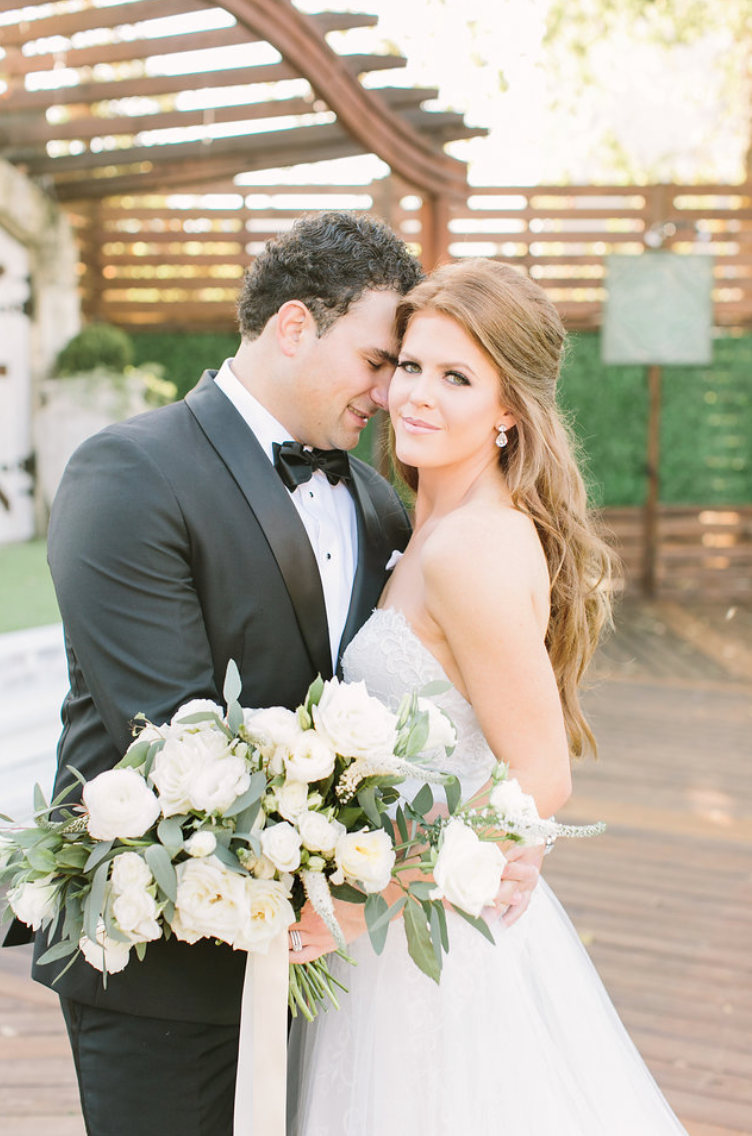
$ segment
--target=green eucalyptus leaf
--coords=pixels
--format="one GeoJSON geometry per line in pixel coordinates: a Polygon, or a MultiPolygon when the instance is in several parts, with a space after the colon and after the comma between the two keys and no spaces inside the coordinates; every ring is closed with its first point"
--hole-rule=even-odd
{"type": "Polygon", "coordinates": [[[242,688],[242,683],[237,665],[233,659],[230,659],[227,666],[226,674],[223,689],[223,695],[228,708],[231,703],[238,701],[242,688]]]}
{"type": "Polygon", "coordinates": [[[114,841],[109,839],[108,841],[98,841],[91,851],[85,863],[84,868],[85,872],[90,873],[110,854],[114,841]]]}
{"type": "Polygon", "coordinates": [[[35,783],[33,791],[33,800],[35,813],[42,813],[48,811],[49,807],[41,787],[38,783],[35,783]]]}
{"type": "Polygon", "coordinates": [[[229,850],[223,843],[218,841],[213,855],[232,871],[243,875],[247,874],[245,870],[234,853],[229,850]]]}
{"type": "Polygon", "coordinates": [[[183,834],[181,824],[173,817],[168,817],[161,820],[157,827],[157,838],[163,844],[170,854],[172,860],[183,847],[183,834]]]}
{"type": "Polygon", "coordinates": [[[415,963],[426,975],[438,984],[440,973],[425,914],[420,904],[409,902],[404,910],[404,920],[409,954],[415,963]]]}
{"type": "Polygon", "coordinates": [[[28,849],[26,856],[29,865],[36,871],[46,874],[54,873],[57,867],[55,857],[51,851],[47,848],[36,846],[28,849]]]}
{"type": "Polygon", "coordinates": [[[451,775],[445,782],[445,790],[448,809],[450,815],[455,813],[461,801],[461,785],[457,777],[451,775]]]}
{"type": "Polygon", "coordinates": [[[431,899],[431,893],[436,889],[436,885],[434,881],[424,880],[414,880],[408,885],[410,894],[419,900],[423,901],[431,899]]]}
{"type": "Polygon", "coordinates": [[[443,909],[441,901],[431,902],[430,909],[430,918],[431,938],[439,971],[441,971],[442,965],[442,930],[441,921],[438,911],[443,909]]]}
{"type": "Polygon", "coordinates": [[[429,736],[429,720],[427,712],[424,711],[417,714],[410,729],[406,743],[405,750],[406,757],[411,757],[422,753],[426,746],[429,736]]]}
{"type": "Polygon", "coordinates": [[[35,960],[40,965],[45,965],[69,956],[78,950],[78,941],[72,941],[63,939],[50,947],[35,960]]]}
{"type": "Polygon", "coordinates": [[[256,800],[253,804],[244,809],[235,816],[236,828],[234,838],[248,840],[252,834],[252,828],[258,816],[261,806],[260,800],[256,800]]]}
{"type": "Polygon", "coordinates": [[[109,869],[109,862],[100,864],[95,871],[90,889],[84,901],[83,910],[83,932],[91,940],[96,942],[97,929],[99,920],[102,916],[105,900],[105,894],[109,869]]]}
{"type": "Polygon", "coordinates": [[[169,852],[162,844],[154,844],[147,847],[145,853],[145,859],[160,889],[169,899],[175,902],[177,893],[177,876],[169,852]]]}
{"type": "Polygon", "coordinates": [[[145,957],[146,953],[147,943],[142,941],[134,944],[136,954],[139,961],[143,961],[145,957]]]}
{"type": "Polygon", "coordinates": [[[339,885],[330,884],[330,891],[333,897],[344,902],[353,903],[366,903],[368,895],[347,882],[339,885]]]}
{"type": "Polygon", "coordinates": [[[67,765],[66,768],[82,786],[86,786],[86,780],[80,772],[74,767],[70,765],[67,765]]]}
{"type": "Polygon", "coordinates": [[[377,827],[381,827],[381,815],[376,802],[376,791],[374,785],[366,785],[359,790],[357,794],[357,800],[369,820],[377,827]]]}
{"type": "Polygon", "coordinates": [[[388,930],[388,921],[380,918],[388,913],[388,906],[384,898],[379,893],[368,895],[365,906],[365,914],[367,927],[371,943],[377,955],[382,953],[386,941],[388,930]]]}
{"type": "Polygon", "coordinates": [[[324,681],[319,673],[309,687],[304,703],[306,711],[310,714],[313,706],[318,705],[324,690],[324,681]]]}
{"type": "Polygon", "coordinates": [[[446,911],[442,901],[436,901],[434,904],[434,909],[438,918],[441,943],[445,952],[449,953],[449,941],[446,915],[446,911]]]}
{"type": "Polygon", "coordinates": [[[244,716],[243,711],[238,702],[231,702],[228,707],[227,720],[228,728],[233,735],[237,735],[244,722],[244,716]]]}
{"type": "Polygon", "coordinates": [[[398,806],[396,813],[396,823],[402,841],[407,842],[408,838],[408,830],[404,812],[401,806],[398,806]]]}
{"type": "Polygon", "coordinates": [[[429,784],[425,783],[413,799],[411,803],[413,810],[423,816],[430,811],[434,803],[433,793],[429,784]]]}
{"type": "Polygon", "coordinates": [[[418,697],[431,698],[445,693],[452,688],[449,680],[440,679],[431,681],[418,691],[418,697]]]}
{"type": "Polygon", "coordinates": [[[259,801],[266,787],[266,775],[260,771],[252,775],[248,789],[244,793],[237,797],[223,814],[224,818],[229,818],[237,816],[254,804],[259,801]]]}
{"type": "Polygon", "coordinates": [[[115,769],[132,768],[136,768],[144,764],[148,754],[151,743],[150,739],[144,739],[135,742],[121,759],[114,767],[115,769]]]}

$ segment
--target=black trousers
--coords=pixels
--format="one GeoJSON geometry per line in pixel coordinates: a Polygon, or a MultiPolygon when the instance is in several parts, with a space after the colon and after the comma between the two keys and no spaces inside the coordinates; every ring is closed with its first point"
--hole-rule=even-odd
{"type": "Polygon", "coordinates": [[[90,1006],[61,997],[61,1004],[73,1051],[87,1136],[232,1136],[234,1095],[237,1063],[239,1027],[139,1017],[90,1006]]]}

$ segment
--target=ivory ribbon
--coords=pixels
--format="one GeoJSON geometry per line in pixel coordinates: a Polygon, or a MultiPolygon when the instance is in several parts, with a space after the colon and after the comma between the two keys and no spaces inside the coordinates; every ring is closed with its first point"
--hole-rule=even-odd
{"type": "Polygon", "coordinates": [[[286,930],[272,941],[267,954],[248,953],[243,987],[236,1088],[234,1110],[234,1136],[286,1136],[287,1046],[289,961],[288,934],[286,930]]]}

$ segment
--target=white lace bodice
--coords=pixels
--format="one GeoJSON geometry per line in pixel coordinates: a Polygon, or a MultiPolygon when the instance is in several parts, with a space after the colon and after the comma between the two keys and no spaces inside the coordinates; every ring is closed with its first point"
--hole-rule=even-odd
{"type": "MultiPolygon", "coordinates": [[[[417,690],[436,680],[449,681],[440,664],[417,637],[403,613],[394,608],[376,609],[346,649],[341,663],[346,681],[364,681],[370,693],[395,710],[405,692],[417,690]]],[[[450,717],[457,731],[458,744],[448,758],[442,750],[430,764],[457,776],[462,783],[463,797],[469,797],[488,780],[496,760],[485,739],[472,707],[453,685],[449,684],[449,690],[433,699],[450,717]]],[[[406,797],[410,793],[403,787],[406,797]]]]}

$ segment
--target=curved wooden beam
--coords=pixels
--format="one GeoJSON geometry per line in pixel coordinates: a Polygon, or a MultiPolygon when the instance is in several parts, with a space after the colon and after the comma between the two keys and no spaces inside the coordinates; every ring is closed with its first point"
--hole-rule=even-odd
{"type": "Polygon", "coordinates": [[[222,0],[221,7],[232,13],[241,24],[273,45],[309,82],[316,92],[336,114],[341,126],[369,152],[375,153],[406,182],[429,195],[465,199],[468,191],[465,165],[429,145],[421,135],[386,106],[375,91],[364,89],[339,56],[327,44],[314,21],[294,7],[290,0],[222,0]]]}

